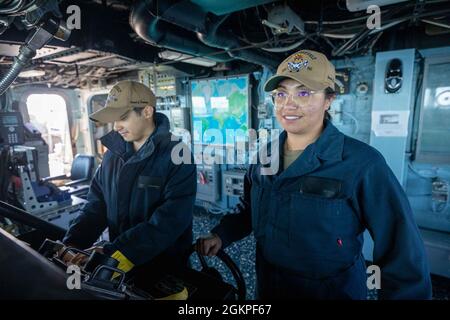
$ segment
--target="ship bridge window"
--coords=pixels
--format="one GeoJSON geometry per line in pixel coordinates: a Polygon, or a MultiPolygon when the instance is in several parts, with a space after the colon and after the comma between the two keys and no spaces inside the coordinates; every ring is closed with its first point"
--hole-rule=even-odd
{"type": "Polygon", "coordinates": [[[49,164],[50,176],[56,176],[70,173],[73,156],[66,103],[62,96],[55,94],[30,94],[27,99],[27,108],[31,123],[41,132],[43,138],[49,146],[49,164]]]}
{"type": "MultiPolygon", "coordinates": [[[[94,148],[94,152],[96,156],[99,163],[101,162],[104,154],[107,150],[105,146],[101,143],[100,138],[112,130],[113,130],[113,123],[104,124],[96,122],[90,121],[92,135],[94,148]]],[[[105,106],[108,94],[97,94],[90,97],[88,101],[88,110],[89,114],[93,113],[99,110],[105,106]]]]}

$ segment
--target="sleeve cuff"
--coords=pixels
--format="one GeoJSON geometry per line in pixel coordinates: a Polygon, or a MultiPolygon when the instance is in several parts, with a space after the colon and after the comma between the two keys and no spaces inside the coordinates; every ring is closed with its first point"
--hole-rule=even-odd
{"type": "Polygon", "coordinates": [[[210,232],[219,236],[222,242],[222,249],[224,249],[229,246],[232,242],[226,235],[226,232],[220,228],[220,225],[212,229],[210,232]]]}
{"type": "Polygon", "coordinates": [[[103,245],[103,251],[105,255],[111,256],[114,252],[118,251],[118,248],[112,243],[107,243],[103,245]]]}

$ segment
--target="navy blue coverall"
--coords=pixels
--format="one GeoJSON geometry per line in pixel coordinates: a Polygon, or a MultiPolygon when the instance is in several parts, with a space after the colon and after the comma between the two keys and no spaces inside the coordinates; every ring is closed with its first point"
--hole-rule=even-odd
{"type": "MultiPolygon", "coordinates": [[[[273,175],[260,175],[261,164],[251,165],[245,179],[244,194],[234,214],[227,214],[211,232],[218,234],[223,242],[223,248],[253,232],[256,239],[256,268],[258,298],[354,299],[367,299],[367,278],[365,261],[362,255],[363,233],[367,228],[374,240],[373,263],[381,269],[381,289],[378,296],[382,299],[429,299],[431,295],[431,284],[426,255],[419,231],[414,221],[411,208],[403,189],[379,152],[369,145],[344,135],[335,128],[331,122],[325,120],[325,128],[317,141],[309,146],[285,171],[280,170],[273,175]]],[[[280,134],[279,149],[281,156],[287,135],[285,131],[280,134]]]]}
{"type": "Polygon", "coordinates": [[[171,160],[172,149],[180,141],[171,141],[168,118],[160,113],[155,113],[156,129],[139,150],[135,153],[132,143],[125,142],[119,134],[113,131],[103,137],[101,141],[108,149],[92,181],[86,204],[82,213],[73,223],[62,242],[85,248],[91,246],[108,226],[111,243],[104,245],[104,253],[110,255],[118,251],[136,266],[141,266],[150,262],[150,266],[162,269],[172,266],[186,265],[193,239],[192,230],[193,210],[196,192],[196,166],[192,164],[175,165],[171,160]]]}

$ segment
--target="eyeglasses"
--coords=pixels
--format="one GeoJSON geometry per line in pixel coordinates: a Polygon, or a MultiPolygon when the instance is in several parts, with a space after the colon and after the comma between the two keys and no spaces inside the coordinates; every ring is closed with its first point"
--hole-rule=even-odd
{"type": "Polygon", "coordinates": [[[303,106],[307,105],[310,101],[311,97],[320,91],[315,91],[304,89],[305,90],[300,90],[293,94],[288,93],[280,90],[276,90],[271,93],[272,100],[276,108],[282,108],[286,105],[288,101],[290,96],[292,97],[292,101],[294,102],[295,106],[303,106]]]}

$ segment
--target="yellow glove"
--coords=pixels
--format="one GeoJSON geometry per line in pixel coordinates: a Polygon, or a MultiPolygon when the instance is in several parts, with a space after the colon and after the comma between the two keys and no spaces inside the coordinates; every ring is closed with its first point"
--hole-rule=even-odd
{"type": "MultiPolygon", "coordinates": [[[[110,256],[120,262],[116,268],[126,273],[127,272],[131,270],[134,266],[135,265],[119,251],[117,250],[110,256]]],[[[112,277],[113,279],[120,275],[118,274],[120,273],[115,272],[112,277]]]]}

